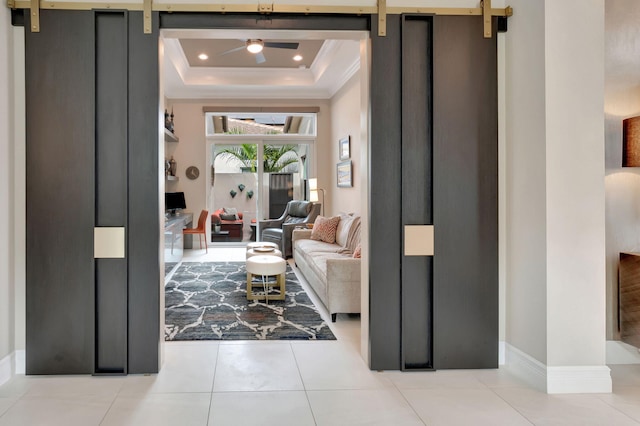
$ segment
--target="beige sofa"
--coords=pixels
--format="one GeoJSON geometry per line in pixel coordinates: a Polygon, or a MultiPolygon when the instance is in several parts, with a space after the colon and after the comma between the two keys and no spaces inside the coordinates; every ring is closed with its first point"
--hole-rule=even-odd
{"type": "Polygon", "coordinates": [[[360,243],[360,216],[342,215],[336,235],[336,244],[311,239],[312,230],[296,229],[293,233],[292,240],[294,261],[306,280],[331,314],[332,322],[336,322],[336,313],[361,313],[361,286],[360,259],[352,257],[354,252],[360,243]]]}

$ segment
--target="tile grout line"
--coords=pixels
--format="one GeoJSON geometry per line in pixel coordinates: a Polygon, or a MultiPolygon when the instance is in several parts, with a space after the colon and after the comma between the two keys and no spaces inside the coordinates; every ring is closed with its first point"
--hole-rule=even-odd
{"type": "Polygon", "coordinates": [[[114,396],[109,406],[102,417],[99,423],[99,425],[102,425],[104,422],[110,411],[113,407],[117,398],[118,398],[120,391],[122,388],[123,384],[116,394],[114,396]]]}
{"type": "Polygon", "coordinates": [[[596,398],[600,401],[604,403],[604,404],[620,413],[634,422],[638,424],[640,424],[640,422],[615,406],[610,404],[604,399],[599,396],[599,394],[595,394],[596,398]]]}
{"type": "Polygon", "coordinates": [[[21,397],[15,398],[0,398],[1,399],[13,399],[13,401],[1,415],[0,413],[0,420],[12,409],[14,405],[18,403],[22,397],[23,395],[19,396],[21,397]]]}
{"type": "Polygon", "coordinates": [[[294,360],[303,388],[308,405],[310,411],[313,419],[314,424],[317,425],[317,422],[315,414],[309,398],[307,387],[301,372],[297,357],[295,351],[291,342],[289,342],[290,349],[291,349],[294,360]]]}
{"type": "Polygon", "coordinates": [[[493,389],[484,383],[480,381],[483,385],[501,400],[505,402],[507,405],[513,409],[519,414],[528,422],[533,425],[535,425],[535,423],[516,407],[510,403],[493,389]]]}
{"type": "Polygon", "coordinates": [[[207,421],[206,425],[209,425],[211,420],[212,410],[212,401],[214,393],[214,388],[217,371],[218,364],[220,356],[220,344],[217,345],[217,346],[215,366],[214,368],[214,372],[211,384],[211,389],[209,401],[209,407],[207,415],[207,421]]]}
{"type": "Polygon", "coordinates": [[[411,410],[422,423],[426,426],[427,426],[427,424],[425,420],[421,417],[414,407],[409,401],[406,396],[393,380],[390,377],[389,380],[391,383],[394,389],[400,394],[402,398],[407,404],[410,408],[411,410]]]}

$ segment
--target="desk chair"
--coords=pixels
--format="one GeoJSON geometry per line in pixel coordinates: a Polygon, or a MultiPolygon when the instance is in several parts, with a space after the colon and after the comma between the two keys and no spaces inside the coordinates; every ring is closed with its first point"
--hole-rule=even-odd
{"type": "Polygon", "coordinates": [[[197,228],[187,228],[183,229],[183,235],[192,234],[198,234],[199,238],[200,245],[200,249],[202,249],[202,241],[204,238],[206,254],[208,251],[208,245],[206,239],[206,233],[205,228],[206,222],[208,215],[208,210],[202,210],[198,220],[197,228]]]}

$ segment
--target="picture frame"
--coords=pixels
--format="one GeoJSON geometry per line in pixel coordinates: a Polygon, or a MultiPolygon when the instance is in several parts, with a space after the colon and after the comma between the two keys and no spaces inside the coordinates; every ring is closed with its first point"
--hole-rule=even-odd
{"type": "Polygon", "coordinates": [[[348,160],[348,161],[339,162],[337,165],[337,187],[353,187],[352,170],[352,161],[348,160]]]}
{"type": "Polygon", "coordinates": [[[339,142],[339,159],[342,160],[346,160],[350,158],[350,136],[346,136],[346,137],[340,139],[339,142]]]}

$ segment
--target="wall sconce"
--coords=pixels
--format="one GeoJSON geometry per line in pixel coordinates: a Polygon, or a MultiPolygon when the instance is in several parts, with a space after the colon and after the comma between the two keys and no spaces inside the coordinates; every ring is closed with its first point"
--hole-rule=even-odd
{"type": "Polygon", "coordinates": [[[622,166],[625,167],[640,167],[640,116],[633,117],[623,120],[623,143],[622,166]]]}
{"type": "Polygon", "coordinates": [[[319,202],[318,193],[321,190],[322,194],[321,215],[324,216],[324,202],[325,194],[323,189],[317,187],[317,178],[310,178],[309,181],[310,197],[310,201],[315,202],[319,202]]]}

